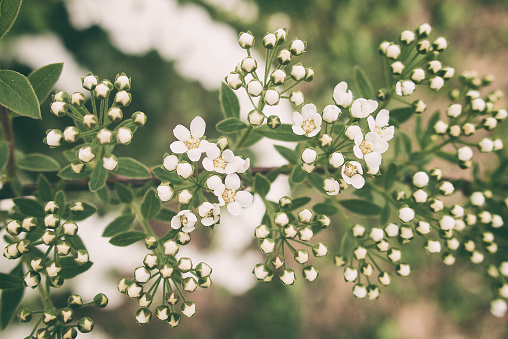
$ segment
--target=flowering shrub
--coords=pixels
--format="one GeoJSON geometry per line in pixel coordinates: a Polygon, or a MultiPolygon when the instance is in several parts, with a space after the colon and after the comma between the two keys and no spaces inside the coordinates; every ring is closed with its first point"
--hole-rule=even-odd
{"type": "MultiPolygon", "coordinates": [[[[449,91],[450,104],[429,116],[423,99],[414,99],[419,88],[440,92],[454,75],[454,69],[439,62],[440,54],[448,48],[446,39],[432,36],[431,26],[422,23],[415,31],[402,31],[398,42],[382,42],[379,51],[386,65],[386,87],[376,92],[362,69],[355,68],[356,88],[344,81],[337,84],[327,106],[320,108],[306,100],[297,85],[314,80],[314,70],[297,62],[307,45],[300,39],[290,40],[284,28],[267,34],[258,43],[251,32],[240,32],[239,43],[247,55],[225,79],[219,94],[224,117],[215,127],[223,135],[214,140],[206,137],[206,121],[197,115],[188,126],[175,125],[169,153],[161,157],[162,165],[149,168],[133,158],[114,156],[115,147],[135,143],[134,133],[148,122],[145,112],[129,112],[131,79],[123,73],[111,81],[89,73],[82,80],[83,93],[54,92],[49,111],[69,124],[64,130],[49,129],[43,142],[53,149],[67,142],[77,146],[62,152],[67,162],[63,165],[47,155],[29,154],[15,161],[11,119],[21,115],[41,119],[39,104],[50,93],[63,65],[49,64],[26,77],[14,71],[1,70],[0,111],[5,141],[0,142],[0,166],[4,175],[3,198],[12,198],[15,207],[3,213],[1,229],[7,244],[2,255],[18,263],[11,272],[0,273],[2,296],[2,328],[6,327],[15,313],[20,322],[36,320],[30,338],[71,337],[92,331],[95,322],[87,316],[75,320],[75,310],[88,305],[105,307],[109,300],[101,292],[91,301],[84,303],[80,295],[72,294],[63,308],[55,307],[50,292],[92,267],[85,240],[78,235],[79,222],[96,213],[96,207],[86,201],[67,201],[66,188],[72,185],[98,194],[104,207],[122,212],[104,228],[103,234],[115,246],[128,246],[143,240],[147,251],[131,277],[119,280],[118,291],[137,301],[139,308],[134,317],[139,324],[149,323],[153,314],[171,327],[178,326],[183,316],[192,317],[200,306],[190,299],[193,290],[212,286],[213,267],[179,254],[180,248],[189,244],[195,229],[220,227],[222,212],[237,216],[248,213],[256,194],[266,209],[254,234],[265,260],[251,269],[258,282],[270,283],[276,275],[283,285],[299,284],[300,277],[313,282],[319,275],[320,257],[333,256],[346,282],[352,283],[352,294],[358,298],[377,299],[395,274],[403,278],[411,274],[411,263],[403,254],[409,246],[421,247],[430,255],[441,255],[444,265],[452,265],[463,256],[491,279],[491,313],[500,318],[507,311],[508,287],[508,261],[496,239],[501,236],[508,200],[501,184],[507,182],[502,140],[491,138],[489,133],[508,116],[507,111],[496,106],[501,91],[481,92],[493,80],[467,71],[460,75],[460,87],[449,91]],[[278,168],[258,168],[243,154],[263,138],[293,143],[273,147],[288,162],[278,168]],[[299,197],[280,196],[277,202],[266,198],[274,181],[279,177],[288,180],[292,188],[308,187],[299,197]],[[278,106],[284,99],[296,107],[290,123],[282,123],[279,115],[266,115],[266,106],[278,106]],[[25,288],[38,289],[42,304],[40,311],[18,306],[25,288]],[[34,185],[19,181],[16,171],[57,172],[59,181],[53,182],[41,174],[34,185]],[[477,159],[483,159],[479,153],[495,153],[500,158],[498,168],[480,176],[477,159]],[[246,96],[252,105],[246,120],[241,118],[238,96],[246,96]],[[150,220],[162,221],[167,227],[163,236],[155,233],[150,220]],[[257,60],[252,48],[261,45],[266,51],[265,60],[257,60]],[[348,221],[353,213],[365,219],[363,224],[348,221]],[[436,167],[436,157],[447,162],[445,170],[436,167]],[[327,244],[337,243],[338,252],[329,252],[327,244]],[[460,170],[469,175],[468,179],[451,175],[460,170]],[[412,133],[407,133],[409,122],[414,124],[412,133]],[[114,198],[108,198],[108,186],[114,198]],[[333,227],[339,232],[326,232],[333,227]]],[[[17,16],[9,12],[10,25],[2,25],[4,35],[17,16]]]]}

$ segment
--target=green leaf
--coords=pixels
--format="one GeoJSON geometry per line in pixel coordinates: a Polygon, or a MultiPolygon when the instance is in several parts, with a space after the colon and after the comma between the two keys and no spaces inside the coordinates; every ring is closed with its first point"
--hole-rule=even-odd
{"type": "Polygon", "coordinates": [[[395,163],[391,163],[388,168],[386,172],[383,176],[384,178],[384,186],[385,190],[389,190],[392,188],[395,181],[395,177],[397,173],[397,166],[395,163]]]}
{"type": "Polygon", "coordinates": [[[422,136],[422,142],[421,140],[422,148],[423,148],[427,146],[431,141],[431,136],[435,134],[435,130],[434,128],[435,124],[439,121],[440,117],[440,115],[439,111],[436,111],[431,117],[428,121],[426,130],[422,136]]]}
{"type": "Polygon", "coordinates": [[[132,226],[135,218],[135,214],[125,214],[116,218],[105,227],[102,237],[112,237],[120,233],[128,231],[132,226]]]}
{"type": "Polygon", "coordinates": [[[444,160],[453,164],[457,164],[458,163],[458,159],[456,154],[448,152],[441,151],[437,151],[435,154],[440,158],[444,160]]]}
{"type": "Polygon", "coordinates": [[[143,164],[136,160],[131,158],[124,157],[122,158],[118,158],[118,168],[113,172],[116,174],[124,177],[141,179],[150,178],[151,176],[149,169],[143,164]]]}
{"type": "Polygon", "coordinates": [[[75,235],[71,237],[66,237],[66,239],[74,249],[79,250],[86,250],[86,247],[81,238],[79,235],[75,235]]]}
{"type": "Polygon", "coordinates": [[[314,172],[309,174],[308,174],[307,178],[308,178],[310,184],[320,192],[324,193],[324,180],[321,175],[318,174],[314,172]]]}
{"type": "Polygon", "coordinates": [[[177,175],[175,171],[171,172],[170,172],[165,169],[161,167],[154,167],[152,170],[153,175],[158,179],[161,181],[168,181],[172,183],[178,183],[182,181],[182,179],[177,175]]]}
{"type": "Polygon", "coordinates": [[[62,268],[59,274],[63,279],[70,279],[74,277],[87,271],[94,264],[90,261],[86,263],[81,265],[76,262],[73,257],[60,257],[59,262],[62,268]]]}
{"type": "Polygon", "coordinates": [[[63,67],[63,63],[54,63],[42,67],[32,72],[28,77],[31,84],[38,99],[39,103],[42,103],[47,97],[51,91],[60,76],[63,67]]]}
{"type": "Polygon", "coordinates": [[[370,216],[379,215],[381,212],[381,208],[370,201],[358,199],[348,199],[346,200],[338,200],[338,203],[345,208],[354,213],[359,214],[366,216],[370,216]]]}
{"type": "Polygon", "coordinates": [[[42,201],[49,201],[53,200],[53,190],[50,183],[44,175],[40,174],[39,175],[37,179],[37,190],[38,198],[42,201]]]}
{"type": "Polygon", "coordinates": [[[128,231],[130,232],[126,232],[118,234],[112,238],[109,241],[112,245],[122,247],[128,246],[134,243],[144,239],[146,238],[146,234],[142,232],[132,231],[128,231]]]}
{"type": "Polygon", "coordinates": [[[294,133],[292,129],[292,125],[288,124],[281,124],[278,128],[274,129],[271,128],[267,125],[263,125],[257,128],[256,127],[256,132],[270,139],[282,141],[294,142],[307,141],[312,139],[302,135],[298,135],[294,133]]]}
{"type": "Polygon", "coordinates": [[[155,218],[156,219],[162,221],[170,221],[177,213],[172,210],[164,208],[162,208],[155,218]]]}
{"type": "Polygon", "coordinates": [[[105,186],[107,178],[108,178],[108,172],[102,165],[102,163],[97,163],[95,168],[92,171],[90,178],[89,184],[89,188],[91,192],[95,192],[99,190],[103,187],[105,186]]]}
{"type": "Polygon", "coordinates": [[[0,104],[1,104],[17,114],[36,119],[41,119],[41,114],[38,100],[33,88],[25,76],[12,70],[0,70],[0,104]]]}
{"type": "Polygon", "coordinates": [[[34,153],[25,156],[24,158],[17,160],[17,166],[22,169],[34,172],[44,172],[59,171],[61,167],[57,161],[50,157],[44,154],[34,153]]]}
{"type": "Polygon", "coordinates": [[[382,210],[380,220],[381,225],[385,225],[389,220],[390,214],[391,211],[389,202],[387,201],[385,204],[385,205],[382,210]]]}
{"type": "Polygon", "coordinates": [[[304,181],[307,175],[301,168],[301,166],[297,165],[295,165],[292,170],[290,174],[290,182],[293,183],[300,183],[304,181]]]}
{"type": "MultiPolygon", "coordinates": [[[[2,291],[0,306],[0,329],[4,329],[8,326],[17,310],[18,307],[22,299],[25,287],[18,288],[2,291]]],[[[23,273],[22,266],[18,265],[9,273],[12,275],[17,276],[22,279],[23,273]]]]}
{"type": "Polygon", "coordinates": [[[312,208],[317,214],[324,214],[330,216],[335,214],[338,212],[338,208],[335,206],[330,202],[322,202],[324,203],[319,203],[315,204],[312,208]]]}
{"type": "Polygon", "coordinates": [[[23,198],[14,198],[13,201],[16,206],[21,213],[28,216],[39,217],[43,217],[46,215],[44,211],[43,206],[37,201],[33,199],[23,198]]]}
{"type": "Polygon", "coordinates": [[[271,186],[270,182],[266,177],[261,174],[257,173],[254,179],[254,188],[255,192],[259,194],[261,197],[265,197],[269,191],[271,186]]]}
{"type": "Polygon", "coordinates": [[[5,290],[18,288],[23,287],[23,280],[21,277],[14,275],[3,273],[0,272],[0,289],[5,290]]]}
{"type": "Polygon", "coordinates": [[[66,196],[64,191],[63,190],[59,190],[55,195],[55,201],[58,206],[62,206],[63,207],[66,203],[66,196]]]}
{"type": "Polygon", "coordinates": [[[103,186],[103,187],[95,192],[96,196],[99,198],[102,203],[107,205],[109,202],[109,191],[107,186],[103,186]]]}
{"type": "Polygon", "coordinates": [[[244,149],[249,147],[255,144],[264,137],[264,136],[257,132],[257,129],[254,129],[249,135],[242,145],[241,145],[240,149],[244,149]]]}
{"type": "Polygon", "coordinates": [[[84,202],[82,202],[82,204],[84,208],[84,210],[78,214],[76,214],[73,218],[74,221],[81,221],[86,219],[96,213],[97,209],[95,206],[84,202]]]}
{"type": "Polygon", "coordinates": [[[129,187],[117,182],[115,182],[114,186],[118,197],[121,202],[124,203],[129,204],[133,199],[133,193],[130,187],[129,187]]]}
{"type": "Polygon", "coordinates": [[[227,118],[223,120],[216,124],[216,129],[221,133],[227,134],[231,133],[235,133],[244,129],[248,127],[248,125],[242,121],[237,118],[227,118]]]}
{"type": "Polygon", "coordinates": [[[279,154],[283,157],[291,164],[297,164],[297,161],[298,157],[296,151],[286,147],[279,145],[274,145],[274,147],[279,154]]]}
{"type": "Polygon", "coordinates": [[[162,207],[162,204],[155,191],[152,187],[145,193],[141,206],[141,213],[145,219],[145,220],[149,220],[155,217],[160,211],[162,207]]]}
{"type": "Polygon", "coordinates": [[[83,172],[79,173],[75,173],[71,168],[70,164],[60,170],[57,175],[62,179],[67,180],[77,180],[86,178],[90,176],[91,172],[87,167],[83,172]]]}
{"type": "Polygon", "coordinates": [[[402,133],[397,133],[400,135],[400,139],[401,138],[405,148],[405,152],[408,154],[411,154],[413,150],[412,147],[412,142],[410,137],[405,133],[401,132],[402,133]]]}
{"type": "Polygon", "coordinates": [[[2,0],[0,3],[0,39],[9,31],[16,19],[19,12],[21,6],[22,0],[2,0]]]}
{"type": "Polygon", "coordinates": [[[356,87],[358,92],[358,96],[367,99],[375,99],[374,90],[372,85],[370,81],[363,70],[358,66],[354,66],[354,74],[356,87]]]}
{"type": "Polygon", "coordinates": [[[414,133],[416,137],[418,143],[422,148],[423,129],[422,118],[420,114],[417,114],[415,118],[415,122],[414,133]]]}
{"type": "Polygon", "coordinates": [[[398,108],[391,110],[389,115],[390,117],[390,122],[394,125],[398,126],[408,120],[413,115],[414,111],[412,107],[401,107],[403,108],[398,108]]]}
{"type": "Polygon", "coordinates": [[[220,103],[221,109],[225,118],[239,118],[240,114],[240,107],[238,99],[236,95],[232,89],[227,86],[227,84],[223,82],[221,85],[219,96],[220,96],[220,103]]]}
{"type": "Polygon", "coordinates": [[[308,203],[311,199],[310,197],[301,197],[293,199],[292,198],[292,203],[291,208],[286,211],[291,211],[299,208],[302,207],[308,203]]]}
{"type": "Polygon", "coordinates": [[[163,243],[168,240],[175,237],[178,234],[179,230],[172,229],[169,231],[161,238],[159,240],[160,243],[163,243]]]}
{"type": "Polygon", "coordinates": [[[8,159],[8,152],[9,154],[8,144],[7,142],[2,140],[1,142],[0,140],[0,171],[2,171],[5,167],[7,163],[8,159]]]}

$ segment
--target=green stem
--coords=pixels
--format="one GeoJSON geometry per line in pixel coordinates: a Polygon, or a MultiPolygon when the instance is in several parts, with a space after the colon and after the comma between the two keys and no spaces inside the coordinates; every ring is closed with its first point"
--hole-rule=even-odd
{"type": "Polygon", "coordinates": [[[7,168],[7,172],[9,179],[16,177],[15,149],[14,138],[12,127],[12,120],[6,107],[0,104],[0,122],[2,125],[3,133],[5,141],[8,143],[8,151],[7,168]]]}

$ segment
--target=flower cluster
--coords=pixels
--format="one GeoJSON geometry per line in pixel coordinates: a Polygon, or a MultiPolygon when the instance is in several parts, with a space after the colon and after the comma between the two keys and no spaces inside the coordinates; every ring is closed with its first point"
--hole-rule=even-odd
{"type": "MultiPolygon", "coordinates": [[[[385,89],[378,90],[378,99],[385,100],[389,97],[395,94],[398,96],[410,96],[415,90],[417,85],[424,85],[435,91],[442,89],[446,81],[454,76],[455,70],[451,67],[444,66],[438,59],[440,55],[447,47],[447,40],[443,37],[437,37],[431,42],[430,37],[432,29],[430,25],[425,23],[421,25],[414,31],[407,30],[402,32],[399,39],[400,45],[393,42],[384,41],[379,48],[379,53],[385,57],[387,67],[391,70],[392,80],[396,82],[395,88],[385,89]]],[[[413,102],[414,111],[421,114],[426,107],[422,100],[417,100],[413,102]]]]}
{"type": "Polygon", "coordinates": [[[297,205],[293,205],[292,199],[288,197],[282,197],[279,201],[279,210],[272,219],[268,218],[263,219],[265,223],[255,228],[255,236],[258,240],[261,251],[267,255],[265,262],[258,264],[254,267],[253,272],[258,281],[262,281],[267,283],[271,282],[274,275],[274,269],[279,271],[279,278],[284,285],[293,285],[296,279],[295,271],[289,267],[285,254],[286,245],[289,250],[295,262],[302,266],[302,274],[305,279],[309,281],[314,281],[320,272],[312,265],[308,264],[310,252],[316,257],[320,257],[325,256],[328,252],[327,246],[320,242],[310,244],[314,234],[329,226],[330,222],[330,218],[325,215],[316,215],[311,209],[303,209],[296,213],[297,205]]]}
{"type": "Polygon", "coordinates": [[[189,243],[191,239],[189,234],[183,231],[178,231],[173,239],[164,241],[149,235],[145,240],[145,246],[153,252],[146,255],[143,261],[143,266],[138,267],[134,270],[133,279],[121,279],[118,285],[118,290],[132,298],[137,300],[140,307],[136,313],[136,319],[139,324],[146,324],[151,320],[152,316],[150,309],[153,300],[157,300],[155,294],[162,288],[162,297],[159,304],[155,309],[155,315],[159,320],[167,322],[169,326],[174,327],[178,326],[181,320],[181,314],[191,318],[196,312],[196,304],[186,298],[183,292],[194,292],[198,287],[207,288],[212,285],[211,274],[212,270],[210,266],[203,262],[194,265],[189,257],[176,257],[180,247],[189,243]]]}
{"type": "Polygon", "coordinates": [[[90,73],[82,80],[82,87],[90,93],[92,113],[85,105],[86,99],[84,93],[78,92],[70,94],[60,91],[55,93],[49,110],[57,117],[70,116],[73,120],[73,125],[67,126],[63,132],[56,129],[48,130],[44,142],[51,147],[59,147],[63,141],[71,144],[77,142],[81,139],[81,144],[73,148],[74,154],[71,160],[71,170],[75,173],[81,173],[87,169],[87,164],[94,164],[90,167],[101,166],[108,171],[113,171],[117,169],[119,162],[113,151],[115,146],[121,144],[126,145],[130,143],[137,128],[145,125],[147,117],[144,113],[139,111],[132,114],[130,119],[124,120],[123,110],[132,102],[132,97],[129,92],[131,84],[130,79],[124,73],[117,75],[114,83],[106,79],[99,82],[97,76],[90,73]],[[111,107],[108,103],[115,87],[116,91],[111,107]]]}
{"type": "Polygon", "coordinates": [[[388,150],[388,142],[394,137],[394,127],[389,125],[389,111],[385,109],[378,110],[379,106],[378,101],[361,98],[354,99],[353,94],[348,88],[347,83],[341,82],[334,89],[333,98],[336,104],[326,106],[320,114],[314,104],[307,104],[303,106],[302,113],[293,112],[294,125],[292,127],[294,134],[306,136],[310,139],[301,153],[301,167],[304,172],[311,173],[320,165],[325,170],[325,178],[323,182],[323,189],[329,195],[337,195],[343,187],[350,185],[357,189],[361,189],[365,185],[364,166],[367,170],[367,174],[376,175],[382,162],[382,154],[388,150]],[[349,113],[349,119],[345,118],[345,113],[349,113]],[[372,115],[377,111],[374,119],[372,115]],[[364,132],[367,128],[369,132],[364,132]],[[363,167],[360,161],[364,163],[363,167]],[[344,123],[340,123],[341,119],[344,123]]]}
{"type": "MultiPolygon", "coordinates": [[[[279,28],[275,32],[266,34],[262,40],[262,44],[266,51],[266,56],[263,67],[263,71],[259,72],[257,60],[252,56],[251,49],[255,43],[255,37],[249,32],[242,32],[239,36],[239,45],[247,51],[247,56],[237,65],[236,69],[225,78],[227,84],[232,90],[245,89],[254,108],[248,115],[248,120],[251,125],[256,126],[262,125],[266,118],[263,109],[265,105],[274,106],[278,105],[281,99],[287,99],[293,104],[300,107],[304,102],[304,97],[302,91],[291,91],[294,87],[303,81],[312,81],[314,74],[313,69],[304,67],[301,63],[295,63],[294,59],[305,52],[306,42],[295,38],[287,44],[287,33],[285,29],[279,28]],[[271,65],[277,60],[275,67],[271,65]]],[[[267,122],[269,127],[276,128],[280,123],[280,118],[275,115],[269,117],[267,122]]]]}
{"type": "MultiPolygon", "coordinates": [[[[73,339],[77,337],[78,331],[81,333],[90,333],[94,327],[94,320],[88,317],[82,317],[74,324],[71,323],[76,319],[75,311],[87,305],[94,305],[99,308],[103,308],[107,306],[108,302],[108,298],[101,293],[96,295],[92,301],[85,303],[80,295],[76,294],[72,294],[67,301],[67,307],[63,308],[48,309],[43,311],[33,311],[26,307],[18,310],[17,317],[20,322],[30,322],[34,316],[40,315],[40,319],[36,325],[33,331],[35,338],[44,338],[59,337],[63,339],[73,339]],[[38,328],[41,324],[43,326],[38,328]]],[[[32,335],[27,338],[34,338],[32,335]]]]}

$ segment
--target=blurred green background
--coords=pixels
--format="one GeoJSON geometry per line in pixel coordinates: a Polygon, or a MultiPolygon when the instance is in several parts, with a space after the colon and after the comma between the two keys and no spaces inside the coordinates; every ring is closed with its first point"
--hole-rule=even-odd
{"type": "MultiPolygon", "coordinates": [[[[233,296],[219,286],[197,292],[194,297],[199,311],[193,319],[184,319],[176,330],[154,319],[149,326],[139,327],[134,320],[135,303],[127,300],[123,309],[105,310],[92,316],[102,330],[113,338],[452,338],[508,338],[507,319],[495,319],[488,311],[490,297],[481,286],[486,283],[480,273],[474,273],[469,263],[460,263],[450,268],[444,266],[439,259],[426,256],[420,263],[416,258],[422,251],[414,255],[417,270],[407,279],[395,279],[390,288],[383,288],[381,298],[375,301],[355,300],[350,292],[352,286],[344,284],[341,271],[333,266],[331,257],[317,263],[322,275],[312,285],[300,278],[295,287],[283,288],[276,280],[270,285],[259,284],[244,295],[233,296]]],[[[196,8],[212,22],[228,28],[225,34],[233,46],[237,32],[251,30],[260,41],[265,32],[278,24],[288,25],[290,38],[298,37],[307,42],[307,51],[300,61],[306,66],[315,68],[315,80],[301,88],[308,102],[313,101],[320,109],[329,104],[334,86],[344,80],[353,83],[353,65],[360,65],[371,78],[375,88],[382,87],[382,60],[376,52],[382,40],[396,41],[401,31],[415,28],[424,21],[430,23],[435,31],[448,39],[449,46],[441,61],[456,68],[457,72],[475,69],[482,75],[489,73],[497,75],[493,87],[508,92],[508,2],[501,0],[425,0],[353,0],[349,1],[325,0],[214,0],[167,0],[175,8],[196,8]]],[[[195,115],[201,115],[211,127],[221,118],[217,86],[210,86],[195,77],[188,77],[176,67],[177,63],[159,50],[150,47],[129,53],[117,45],[109,25],[98,22],[80,27],[76,23],[78,2],[87,2],[89,6],[105,6],[100,16],[111,19],[112,25],[133,25],[129,18],[113,19],[124,12],[119,8],[127,3],[142,9],[153,1],[91,1],[25,0],[17,21],[0,45],[0,66],[28,74],[33,70],[29,63],[20,59],[16,46],[26,36],[43,37],[54,36],[79,66],[86,71],[91,71],[103,78],[113,79],[117,73],[124,72],[132,78],[133,103],[129,107],[130,111],[142,110],[148,114],[148,125],[138,131],[129,150],[119,148],[117,156],[127,153],[148,165],[159,165],[173,138],[172,130],[177,123],[187,125],[195,115]]],[[[41,143],[47,128],[65,128],[65,122],[51,115],[48,100],[42,106],[43,122],[22,118],[15,119],[16,144],[25,152],[48,152],[57,157],[59,153],[41,143]]],[[[73,78],[75,90],[79,90],[80,78],[73,78]]],[[[431,112],[440,102],[427,102],[431,112]]],[[[214,60],[203,58],[210,68],[214,68],[214,60]]],[[[184,32],[176,29],[171,32],[176,36],[184,32]]],[[[209,139],[217,136],[209,128],[209,139]]]]}

